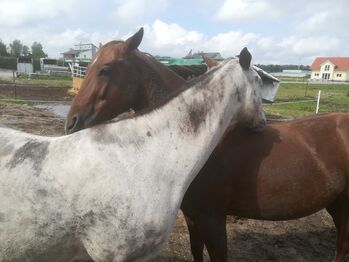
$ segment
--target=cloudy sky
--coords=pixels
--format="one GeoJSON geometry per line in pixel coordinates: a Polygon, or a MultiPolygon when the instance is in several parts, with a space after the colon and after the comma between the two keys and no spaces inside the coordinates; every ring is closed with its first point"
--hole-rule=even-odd
{"type": "Polygon", "coordinates": [[[348,16],[349,0],[294,0],[290,1],[268,0],[123,0],[0,0],[0,39],[7,44],[16,39],[29,46],[35,41],[40,42],[49,56],[57,58],[75,44],[91,42],[97,45],[115,39],[125,39],[143,26],[146,32],[139,49],[155,55],[168,55],[182,58],[190,49],[194,51],[219,51],[225,57],[236,55],[245,45],[252,51],[254,63],[309,64],[315,56],[349,56],[349,20],[348,16]]]}

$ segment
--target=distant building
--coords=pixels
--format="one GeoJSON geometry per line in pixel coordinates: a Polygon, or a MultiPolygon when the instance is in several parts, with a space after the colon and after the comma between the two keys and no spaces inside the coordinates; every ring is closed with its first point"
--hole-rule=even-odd
{"type": "Polygon", "coordinates": [[[314,61],[311,66],[312,73],[311,74],[311,79],[314,80],[320,80],[343,81],[349,81],[349,57],[319,57],[314,60],[314,61]]]}
{"type": "Polygon", "coordinates": [[[273,76],[278,77],[309,77],[311,75],[311,71],[306,70],[290,69],[285,69],[281,72],[275,72],[271,73],[273,76]]]}
{"type": "Polygon", "coordinates": [[[190,52],[184,57],[182,58],[187,59],[202,59],[202,57],[203,55],[211,59],[217,60],[219,61],[223,60],[223,58],[219,52],[202,52],[202,51],[192,54],[192,50],[190,50],[190,52]]]}
{"type": "Polygon", "coordinates": [[[97,51],[99,49],[94,44],[90,43],[86,44],[80,44],[74,45],[74,47],[67,51],[62,53],[63,55],[63,59],[67,62],[89,62],[97,51]]]}
{"type": "Polygon", "coordinates": [[[33,73],[34,71],[33,63],[33,59],[28,57],[20,56],[21,57],[17,58],[17,74],[20,75],[29,75],[33,73]]]}
{"type": "Polygon", "coordinates": [[[204,55],[212,59],[219,61],[223,60],[222,56],[217,52],[208,53],[202,52],[198,52],[192,55],[192,49],[185,57],[181,58],[175,58],[167,56],[154,56],[157,60],[167,66],[172,70],[182,77],[187,80],[200,75],[207,71],[207,67],[205,62],[202,57],[204,55]]]}

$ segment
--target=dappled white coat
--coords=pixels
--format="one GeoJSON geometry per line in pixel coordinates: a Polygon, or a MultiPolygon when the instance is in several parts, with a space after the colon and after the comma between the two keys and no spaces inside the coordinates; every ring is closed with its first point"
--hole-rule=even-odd
{"type": "Polygon", "coordinates": [[[264,121],[257,90],[261,82],[255,71],[242,69],[237,60],[229,60],[198,80],[193,82],[194,87],[187,89],[164,105],[153,111],[134,117],[101,125],[66,136],[54,138],[36,136],[5,128],[0,128],[0,261],[68,261],[90,257],[96,261],[144,261],[157,255],[166,241],[173,225],[183,196],[190,183],[208,158],[231,120],[264,121]]]}

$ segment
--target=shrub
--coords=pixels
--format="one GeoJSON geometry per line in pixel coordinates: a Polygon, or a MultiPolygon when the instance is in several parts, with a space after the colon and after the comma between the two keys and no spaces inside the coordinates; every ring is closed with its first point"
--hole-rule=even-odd
{"type": "Polygon", "coordinates": [[[8,57],[0,56],[0,67],[1,69],[5,69],[16,70],[17,68],[17,58],[15,57],[8,57]]]}

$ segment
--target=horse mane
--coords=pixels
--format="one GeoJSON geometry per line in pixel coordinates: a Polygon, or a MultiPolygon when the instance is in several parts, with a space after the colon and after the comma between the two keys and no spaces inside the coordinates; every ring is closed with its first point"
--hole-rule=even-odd
{"type": "Polygon", "coordinates": [[[157,70],[162,68],[173,74],[177,74],[172,71],[165,66],[159,62],[151,55],[147,53],[142,52],[138,51],[133,52],[134,56],[136,60],[134,64],[139,68],[142,73],[141,74],[150,80],[150,85],[146,85],[146,91],[149,96],[149,101],[151,106],[157,104],[161,100],[168,95],[169,91],[169,87],[164,82],[161,72],[157,70]]]}
{"type": "Polygon", "coordinates": [[[142,116],[147,114],[155,110],[157,110],[164,106],[171,100],[182,92],[183,92],[188,89],[199,84],[200,82],[200,86],[204,86],[210,82],[213,77],[213,75],[221,66],[221,65],[214,68],[206,73],[195,78],[187,82],[178,88],[171,92],[168,92],[153,104],[143,109],[138,111],[133,114],[130,114],[126,115],[119,119],[118,118],[114,118],[111,122],[119,121],[130,118],[134,118],[142,116]]]}

